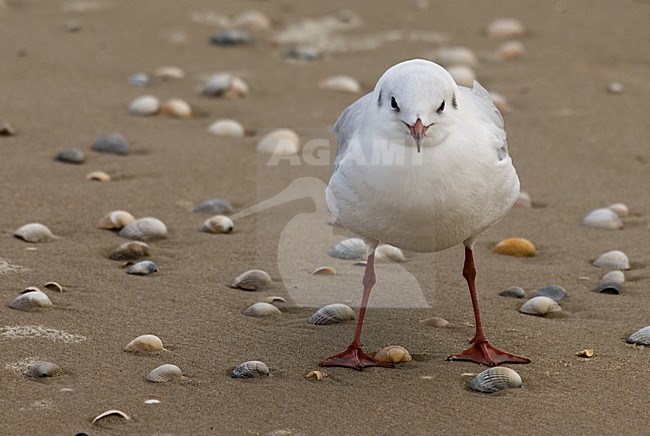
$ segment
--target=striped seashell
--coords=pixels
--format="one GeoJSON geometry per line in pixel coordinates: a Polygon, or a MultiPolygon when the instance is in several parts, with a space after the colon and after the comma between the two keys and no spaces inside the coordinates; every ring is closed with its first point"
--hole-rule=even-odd
{"type": "Polygon", "coordinates": [[[119,233],[119,235],[128,239],[146,241],[165,238],[167,235],[167,229],[164,223],[156,218],[147,217],[145,218],[141,218],[130,223],[123,228],[119,233]]]}
{"type": "Polygon", "coordinates": [[[531,299],[524,303],[519,310],[522,313],[532,315],[540,316],[544,316],[550,313],[561,311],[560,305],[554,300],[548,297],[542,296],[531,298],[531,299]]]}
{"type": "Polygon", "coordinates": [[[626,342],[628,343],[640,345],[649,346],[650,344],[650,326],[647,326],[633,333],[627,338],[626,342]]]}
{"type": "Polygon", "coordinates": [[[406,259],[401,249],[387,244],[382,244],[377,247],[375,253],[375,260],[378,262],[393,262],[398,263],[406,261],[406,259]]]}
{"type": "Polygon", "coordinates": [[[111,260],[135,260],[140,258],[145,257],[150,255],[150,251],[149,247],[146,243],[139,241],[131,241],[122,244],[116,248],[108,255],[111,260]]]}
{"type": "Polygon", "coordinates": [[[117,133],[110,133],[101,137],[94,142],[91,147],[92,150],[97,152],[121,155],[127,155],[129,152],[129,146],[127,140],[121,134],[117,133]]]}
{"type": "Polygon", "coordinates": [[[118,410],[109,410],[100,414],[93,419],[92,424],[94,425],[98,425],[104,420],[111,417],[118,417],[125,420],[131,420],[130,416],[123,412],[118,410]]]}
{"type": "Polygon", "coordinates": [[[32,287],[26,289],[19,295],[12,300],[9,305],[12,308],[20,310],[29,311],[37,310],[42,308],[51,307],[52,303],[48,296],[37,288],[32,287]]]}
{"type": "Polygon", "coordinates": [[[560,304],[565,300],[567,296],[567,292],[563,287],[556,285],[549,285],[542,287],[536,291],[533,295],[533,297],[537,297],[542,296],[550,298],[560,304]]]}
{"type": "Polygon", "coordinates": [[[268,366],[264,363],[260,361],[248,361],[239,365],[230,373],[230,377],[235,378],[251,378],[267,376],[271,373],[270,372],[268,366]]]}
{"type": "Polygon", "coordinates": [[[261,317],[277,315],[281,314],[280,310],[275,306],[269,303],[263,302],[259,302],[252,305],[243,311],[244,315],[252,317],[261,317]]]}
{"type": "Polygon", "coordinates": [[[257,152],[264,154],[280,156],[297,155],[300,149],[300,140],[298,135],[293,130],[287,129],[277,129],[264,136],[258,143],[256,148],[257,152]]]}
{"type": "Polygon", "coordinates": [[[164,364],[154,369],[147,375],[146,380],[157,383],[162,383],[172,381],[178,379],[182,377],[182,372],[180,368],[175,365],[171,364],[164,364]]]}
{"type": "Polygon", "coordinates": [[[234,225],[232,219],[224,215],[216,215],[206,220],[202,225],[199,231],[210,233],[230,233],[234,230],[234,225]]]}
{"type": "Polygon", "coordinates": [[[524,289],[520,287],[511,287],[504,290],[499,293],[500,296],[516,298],[525,298],[526,294],[524,289]]]}
{"type": "Polygon", "coordinates": [[[155,262],[148,260],[144,260],[146,261],[141,261],[127,267],[126,272],[127,274],[138,275],[146,275],[160,271],[159,268],[155,262]]]}
{"type": "Polygon", "coordinates": [[[354,311],[348,306],[343,304],[335,303],[323,307],[319,309],[313,314],[312,314],[308,320],[309,324],[320,325],[328,325],[342,322],[348,320],[352,320],[356,317],[354,311]]]}
{"type": "Polygon", "coordinates": [[[605,268],[613,270],[626,270],[630,269],[630,266],[628,258],[622,251],[614,250],[601,254],[593,263],[594,266],[605,268]]]}
{"type": "Polygon", "coordinates": [[[112,211],[98,221],[97,226],[98,228],[110,230],[119,230],[136,220],[129,212],[121,210],[115,210],[117,211],[112,211]]]}
{"type": "Polygon", "coordinates": [[[592,211],[583,219],[582,224],[587,227],[614,230],[622,229],[624,225],[619,216],[612,210],[605,208],[600,208],[592,211]]]}
{"type": "Polygon", "coordinates": [[[31,364],[27,369],[25,376],[35,378],[54,377],[60,375],[63,371],[61,367],[60,367],[54,363],[45,361],[38,361],[31,364]]]}
{"type": "Polygon", "coordinates": [[[53,235],[49,228],[42,224],[38,223],[30,223],[22,226],[14,232],[14,236],[27,242],[34,243],[39,243],[52,241],[58,238],[54,235],[53,235]]]}
{"type": "Polygon", "coordinates": [[[363,259],[366,251],[366,244],[361,238],[349,238],[340,242],[333,247],[328,254],[334,258],[349,260],[363,259]]]}
{"type": "Polygon", "coordinates": [[[478,374],[469,382],[468,386],[471,390],[487,393],[491,393],[510,388],[522,388],[522,380],[519,374],[515,371],[506,367],[494,367],[485,370],[478,374]]]}
{"type": "Polygon", "coordinates": [[[393,345],[385,347],[376,353],[375,358],[376,359],[382,362],[393,363],[397,363],[408,362],[412,360],[412,357],[406,348],[398,345],[393,345]]]}
{"type": "Polygon", "coordinates": [[[221,215],[232,213],[234,209],[228,201],[224,199],[216,198],[218,199],[211,199],[203,201],[196,206],[193,211],[195,212],[210,213],[214,214],[221,215]]]}
{"type": "Polygon", "coordinates": [[[147,334],[139,336],[128,343],[124,349],[124,351],[129,352],[155,352],[164,350],[163,344],[160,338],[154,335],[147,334]]]}
{"type": "Polygon", "coordinates": [[[250,291],[264,291],[272,284],[272,280],[269,274],[262,270],[250,270],[241,274],[234,279],[230,286],[234,288],[250,291]]]}

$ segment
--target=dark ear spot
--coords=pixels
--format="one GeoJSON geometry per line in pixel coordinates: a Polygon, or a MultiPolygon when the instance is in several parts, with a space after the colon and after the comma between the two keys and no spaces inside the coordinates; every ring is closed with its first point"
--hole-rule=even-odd
{"type": "Polygon", "coordinates": [[[455,109],[459,108],[458,107],[457,99],[455,93],[454,94],[452,100],[452,107],[455,109]]]}
{"type": "Polygon", "coordinates": [[[378,107],[381,107],[382,101],[382,90],[379,91],[378,102],[377,100],[378,107]]]}

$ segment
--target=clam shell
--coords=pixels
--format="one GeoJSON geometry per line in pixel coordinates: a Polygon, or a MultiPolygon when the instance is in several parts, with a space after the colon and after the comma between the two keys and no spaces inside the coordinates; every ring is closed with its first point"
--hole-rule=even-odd
{"type": "Polygon", "coordinates": [[[393,345],[385,347],[376,353],[375,358],[376,359],[382,362],[395,363],[407,362],[412,360],[412,357],[406,348],[398,345],[393,345]]]}
{"type": "Polygon", "coordinates": [[[38,223],[30,223],[22,226],[14,232],[14,236],[27,242],[33,243],[37,243],[48,242],[57,238],[53,235],[49,228],[42,224],[38,223]]]}
{"type": "Polygon", "coordinates": [[[519,20],[512,18],[501,18],[492,21],[487,27],[486,32],[489,38],[502,39],[519,37],[525,34],[525,27],[519,20]]]}
{"type": "Polygon", "coordinates": [[[154,369],[147,375],[146,379],[149,381],[158,383],[167,382],[178,379],[182,376],[182,372],[180,368],[175,365],[171,364],[164,364],[154,369]]]}
{"type": "Polygon", "coordinates": [[[430,317],[419,321],[421,324],[435,327],[439,328],[443,328],[449,325],[450,323],[446,320],[440,317],[430,317]]]}
{"type": "Polygon", "coordinates": [[[533,297],[537,297],[541,296],[550,298],[560,304],[565,300],[567,296],[567,292],[563,287],[556,285],[549,285],[542,287],[536,291],[533,295],[533,297]]]}
{"type": "Polygon", "coordinates": [[[263,154],[285,156],[298,154],[300,147],[300,140],[298,135],[293,131],[289,129],[276,129],[265,136],[257,143],[256,151],[263,154]]]}
{"type": "Polygon", "coordinates": [[[517,59],[523,56],[524,52],[524,45],[519,41],[508,41],[501,45],[499,49],[499,56],[504,60],[512,60],[517,59]]]}
{"type": "Polygon", "coordinates": [[[650,326],[647,326],[633,333],[627,338],[626,342],[640,345],[649,346],[650,344],[650,326]]]}
{"type": "Polygon", "coordinates": [[[264,291],[272,284],[272,280],[269,274],[262,270],[250,270],[241,274],[233,280],[230,286],[233,288],[237,288],[249,291],[264,291]]]}
{"type": "Polygon", "coordinates": [[[230,233],[234,230],[234,225],[232,219],[224,215],[216,215],[206,220],[201,226],[200,231],[210,233],[230,233]]]}
{"type": "Polygon", "coordinates": [[[48,289],[62,293],[63,291],[63,287],[59,284],[55,282],[53,282],[49,281],[51,282],[46,282],[44,285],[45,288],[48,289]]]}
{"type": "Polygon", "coordinates": [[[447,68],[447,70],[454,80],[459,86],[463,86],[471,88],[473,85],[473,83],[476,79],[476,75],[473,69],[465,65],[455,65],[447,68]]]}
{"type": "Polygon", "coordinates": [[[215,45],[226,46],[240,45],[249,43],[251,39],[250,34],[246,31],[238,29],[229,29],[213,34],[210,38],[210,43],[215,45]]]}
{"type": "Polygon", "coordinates": [[[355,318],[355,312],[348,306],[343,304],[335,303],[323,307],[319,309],[313,314],[312,314],[308,320],[309,324],[320,325],[327,325],[339,323],[347,320],[351,320],[355,318]]]}
{"type": "Polygon", "coordinates": [[[335,275],[337,274],[335,269],[331,267],[327,266],[323,267],[320,267],[315,270],[310,274],[315,275],[324,275],[328,276],[335,275]]]}
{"type": "Polygon", "coordinates": [[[106,182],[111,181],[111,177],[108,173],[101,171],[94,171],[86,175],[86,179],[90,181],[95,181],[106,182]]]}
{"type": "Polygon", "coordinates": [[[49,377],[53,377],[59,375],[63,372],[62,368],[54,363],[45,361],[38,361],[31,364],[27,369],[25,375],[28,377],[38,378],[49,377]]]}
{"type": "Polygon", "coordinates": [[[504,290],[499,293],[500,296],[518,298],[525,298],[526,294],[524,289],[520,287],[511,287],[504,290]]]}
{"type": "Polygon", "coordinates": [[[141,261],[129,266],[126,270],[126,274],[139,275],[147,275],[151,273],[158,272],[159,268],[155,262],[148,260],[144,260],[146,261],[141,261]]]}
{"type": "Polygon", "coordinates": [[[109,410],[107,411],[102,413],[94,418],[92,422],[93,425],[98,424],[103,419],[109,417],[114,416],[122,418],[126,420],[130,420],[131,418],[125,413],[121,411],[117,410],[109,410]]]}
{"type": "Polygon", "coordinates": [[[121,155],[127,155],[129,152],[129,146],[127,140],[121,134],[117,133],[110,133],[103,136],[98,139],[92,144],[91,149],[94,151],[105,153],[121,155]]]}
{"type": "Polygon", "coordinates": [[[583,220],[582,225],[593,228],[608,229],[615,230],[622,229],[624,225],[619,216],[612,210],[604,208],[592,210],[583,220]]]}
{"type": "Polygon", "coordinates": [[[112,260],[135,260],[144,257],[149,256],[150,254],[149,246],[146,243],[138,241],[131,241],[122,244],[116,248],[110,253],[109,258],[112,260]]]}
{"type": "Polygon", "coordinates": [[[154,335],[147,334],[139,336],[128,343],[124,349],[124,351],[131,352],[153,352],[160,351],[164,350],[163,344],[160,338],[154,335]]]}
{"type": "Polygon", "coordinates": [[[256,10],[249,10],[251,11],[246,11],[240,14],[234,19],[233,24],[235,27],[248,30],[254,32],[269,30],[271,27],[271,22],[268,16],[261,12],[256,10]]]}
{"type": "Polygon", "coordinates": [[[162,80],[182,79],[185,76],[184,71],[180,68],[176,66],[162,66],[157,68],[154,75],[162,80]]]}
{"type": "Polygon", "coordinates": [[[269,303],[263,302],[259,302],[252,305],[243,311],[243,315],[254,317],[261,317],[281,314],[280,310],[275,306],[269,303]]]}
{"type": "Polygon", "coordinates": [[[232,137],[239,138],[244,137],[245,133],[244,126],[243,128],[242,124],[234,120],[228,119],[221,119],[223,120],[218,120],[211,124],[208,128],[208,132],[214,135],[222,137],[232,137]]]}
{"type": "Polygon", "coordinates": [[[536,253],[536,249],[532,242],[524,238],[512,237],[501,241],[491,250],[495,253],[519,257],[534,257],[536,253]]]}
{"type": "Polygon", "coordinates": [[[249,94],[249,90],[248,85],[242,79],[227,73],[219,73],[210,77],[204,84],[201,92],[203,96],[234,98],[242,98],[249,94]]]}
{"type": "Polygon", "coordinates": [[[336,75],[324,79],[318,84],[319,88],[340,92],[347,93],[351,93],[355,94],[361,92],[361,87],[358,81],[350,76],[340,75],[336,75]]]}
{"type": "Polygon", "coordinates": [[[328,254],[334,258],[350,260],[363,259],[366,251],[366,244],[361,238],[349,238],[340,242],[333,247],[328,254]]]}
{"type": "Polygon", "coordinates": [[[286,301],[283,297],[275,296],[270,296],[261,300],[262,302],[269,303],[278,303],[278,302],[282,303],[286,303],[286,301]]]}
{"type": "Polygon", "coordinates": [[[435,53],[433,57],[435,61],[445,67],[450,67],[456,65],[464,65],[475,69],[478,65],[478,59],[471,49],[464,47],[445,47],[447,48],[442,48],[435,53]]]}
{"type": "Polygon", "coordinates": [[[621,293],[622,285],[618,283],[612,283],[600,282],[593,290],[594,292],[613,295],[617,295],[621,293]]]}
{"type": "Polygon", "coordinates": [[[142,72],[138,72],[131,75],[128,80],[129,84],[133,86],[143,87],[148,85],[150,81],[150,78],[148,74],[142,72]]]}
{"type": "Polygon", "coordinates": [[[601,279],[601,283],[612,283],[619,284],[619,285],[625,282],[625,276],[623,271],[615,270],[607,272],[605,275],[603,275],[601,279]]]}
{"type": "Polygon", "coordinates": [[[97,226],[98,228],[110,230],[119,230],[136,220],[129,212],[121,210],[115,210],[117,211],[112,211],[98,221],[97,226]]]}
{"type": "Polygon", "coordinates": [[[401,249],[387,244],[382,244],[377,247],[375,253],[375,260],[379,262],[395,262],[397,263],[407,261],[401,249]]]}
{"type": "Polygon", "coordinates": [[[519,374],[515,371],[506,367],[493,367],[479,373],[469,382],[468,386],[471,390],[487,393],[492,393],[509,388],[522,388],[522,380],[519,374]]]}
{"type": "Polygon", "coordinates": [[[155,115],[159,112],[160,108],[160,101],[155,96],[151,95],[145,95],[137,98],[133,100],[129,106],[129,111],[132,115],[141,116],[150,116],[155,115]]]}
{"type": "Polygon", "coordinates": [[[532,298],[524,303],[519,310],[522,313],[532,315],[540,316],[544,316],[550,313],[554,312],[561,311],[560,305],[554,300],[548,297],[542,296],[532,298]]]}
{"type": "Polygon", "coordinates": [[[614,250],[605,253],[599,256],[593,263],[594,266],[615,270],[626,270],[630,269],[629,261],[626,255],[622,251],[614,250]]]}
{"type": "Polygon", "coordinates": [[[230,377],[235,378],[252,378],[257,377],[268,376],[270,372],[268,366],[264,363],[260,361],[248,361],[239,365],[230,373],[230,377]]]}
{"type": "Polygon", "coordinates": [[[193,211],[196,212],[209,213],[218,215],[222,215],[232,213],[234,209],[228,201],[224,199],[217,198],[215,199],[211,199],[205,200],[200,203],[195,207],[193,211]]]}
{"type": "Polygon", "coordinates": [[[119,233],[119,235],[128,239],[146,241],[164,238],[167,236],[167,228],[163,222],[155,218],[148,217],[136,220],[125,226],[119,233]]]}
{"type": "Polygon", "coordinates": [[[611,210],[612,211],[620,218],[627,218],[629,215],[629,209],[627,205],[623,203],[616,203],[608,206],[607,209],[611,210]]]}
{"type": "Polygon", "coordinates": [[[55,160],[66,163],[78,164],[82,164],[85,160],[85,156],[82,150],[78,148],[72,148],[61,151],[55,156],[55,160]]]}
{"type": "Polygon", "coordinates": [[[162,103],[160,110],[160,114],[166,116],[173,118],[186,119],[191,118],[192,114],[192,110],[189,104],[185,101],[181,99],[176,98],[170,99],[162,103]]]}
{"type": "Polygon", "coordinates": [[[52,303],[48,296],[44,293],[36,288],[28,288],[10,302],[9,306],[15,309],[27,311],[36,310],[45,307],[51,307],[52,303]]]}

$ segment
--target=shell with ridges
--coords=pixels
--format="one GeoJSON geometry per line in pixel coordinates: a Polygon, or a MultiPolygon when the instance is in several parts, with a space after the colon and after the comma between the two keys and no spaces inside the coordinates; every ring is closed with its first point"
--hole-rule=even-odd
{"type": "Polygon", "coordinates": [[[566,290],[562,287],[554,284],[542,287],[536,291],[533,295],[533,297],[544,296],[552,299],[558,303],[562,303],[566,299],[567,295],[566,290]]]}
{"type": "Polygon", "coordinates": [[[129,111],[132,115],[141,116],[150,116],[154,115],[158,113],[160,109],[160,101],[155,96],[149,95],[145,95],[137,98],[132,101],[129,107],[129,111]]]}
{"type": "Polygon", "coordinates": [[[28,288],[12,300],[9,305],[12,308],[20,310],[29,311],[52,306],[52,302],[46,294],[36,288],[28,288]]]}
{"type": "Polygon", "coordinates": [[[468,385],[470,389],[481,392],[488,393],[492,393],[509,388],[522,388],[522,380],[519,374],[515,371],[506,367],[493,367],[479,373],[470,381],[468,385]]]}
{"type": "Polygon", "coordinates": [[[233,288],[237,288],[250,291],[263,291],[267,289],[272,282],[272,280],[269,274],[262,270],[250,270],[241,274],[234,279],[230,286],[233,288]]]}
{"type": "Polygon", "coordinates": [[[221,119],[223,120],[218,120],[211,124],[208,128],[208,132],[214,135],[222,137],[229,137],[240,138],[244,136],[245,132],[244,128],[241,123],[234,120],[228,119],[221,119]]]}
{"type": "Polygon", "coordinates": [[[86,175],[86,179],[90,181],[108,182],[111,181],[111,176],[107,173],[103,171],[94,171],[86,175]]]}
{"type": "Polygon", "coordinates": [[[275,306],[269,303],[265,302],[259,302],[250,306],[242,312],[244,315],[252,317],[260,317],[276,315],[280,315],[281,313],[279,309],[275,306]]]}
{"type": "Polygon", "coordinates": [[[626,342],[635,344],[639,345],[650,346],[650,326],[647,326],[633,333],[627,338],[626,342]]]}
{"type": "Polygon", "coordinates": [[[147,375],[146,379],[149,381],[158,383],[167,382],[180,378],[182,376],[182,372],[180,368],[175,365],[171,364],[164,364],[154,369],[147,375]]]}
{"type": "Polygon", "coordinates": [[[259,153],[271,155],[285,156],[298,154],[300,147],[300,140],[298,135],[293,130],[287,129],[277,129],[264,136],[258,143],[256,149],[259,153]]]}
{"type": "Polygon", "coordinates": [[[230,377],[235,378],[252,378],[257,377],[268,376],[270,372],[268,366],[264,363],[260,361],[248,361],[239,365],[230,373],[230,377]]]}
{"type": "Polygon", "coordinates": [[[396,345],[390,345],[378,351],[374,357],[378,360],[382,362],[395,363],[407,362],[412,360],[412,356],[410,354],[407,349],[402,346],[396,345]]]}
{"type": "Polygon", "coordinates": [[[223,199],[219,198],[205,200],[196,205],[192,212],[210,213],[214,214],[221,215],[232,213],[234,209],[228,200],[223,199]]]}
{"type": "Polygon", "coordinates": [[[98,221],[97,226],[98,228],[110,230],[119,230],[136,220],[129,212],[121,210],[115,210],[117,211],[112,211],[98,221]]]}
{"type": "Polygon", "coordinates": [[[159,268],[155,262],[149,260],[145,260],[136,263],[127,267],[126,272],[127,274],[138,275],[147,275],[159,271],[159,268]]]}
{"type": "Polygon", "coordinates": [[[224,215],[216,215],[206,220],[201,226],[200,231],[210,233],[232,233],[234,226],[232,219],[224,215]]]}
{"type": "Polygon", "coordinates": [[[582,224],[587,227],[614,230],[622,229],[624,225],[619,216],[612,210],[605,208],[600,208],[592,211],[583,219],[582,224]]]}
{"type": "Polygon", "coordinates": [[[610,271],[603,275],[601,279],[601,283],[612,283],[619,284],[619,285],[625,282],[625,276],[623,271],[615,270],[611,271],[610,271]]]}
{"type": "Polygon", "coordinates": [[[129,146],[127,141],[124,136],[118,133],[110,133],[101,137],[94,142],[91,147],[92,150],[97,152],[121,155],[127,155],[129,152],[129,146]]]}
{"type": "Polygon", "coordinates": [[[123,228],[119,233],[119,235],[128,239],[146,241],[164,238],[167,236],[167,229],[164,223],[156,218],[147,217],[145,218],[141,218],[130,223],[123,228]]]}
{"type": "Polygon", "coordinates": [[[622,285],[617,283],[604,283],[600,282],[593,290],[595,292],[605,294],[615,295],[619,295],[622,289],[622,285]]]}
{"type": "Polygon", "coordinates": [[[508,255],[518,257],[534,257],[536,253],[535,245],[530,241],[524,238],[512,237],[500,241],[492,250],[494,253],[508,255]]]}
{"type": "Polygon", "coordinates": [[[361,91],[361,87],[358,81],[350,76],[342,75],[336,75],[324,79],[318,84],[319,88],[340,92],[357,94],[361,91]]]}
{"type": "Polygon", "coordinates": [[[622,251],[617,250],[613,250],[602,254],[593,262],[593,265],[599,267],[615,270],[626,270],[630,269],[630,266],[628,258],[622,251]]]}
{"type": "Polygon", "coordinates": [[[526,294],[524,289],[520,287],[510,287],[498,293],[500,296],[518,298],[525,298],[526,294]]]}
{"type": "Polygon", "coordinates": [[[118,416],[126,420],[130,420],[131,418],[125,413],[121,411],[117,410],[109,410],[107,411],[102,413],[97,416],[93,419],[92,424],[97,424],[103,419],[110,416],[118,416]]]}
{"type": "Polygon", "coordinates": [[[349,260],[358,259],[363,259],[366,251],[366,244],[361,238],[349,238],[340,242],[333,247],[328,254],[333,258],[349,260]]]}
{"type": "Polygon", "coordinates": [[[160,338],[154,335],[147,334],[139,336],[128,343],[124,349],[124,351],[129,352],[153,352],[160,351],[164,350],[163,344],[160,338]]]}
{"type": "Polygon", "coordinates": [[[114,249],[109,255],[110,260],[135,260],[144,257],[149,256],[150,254],[149,246],[145,243],[140,241],[131,241],[122,244],[114,249]]]}
{"type": "Polygon", "coordinates": [[[561,311],[560,305],[554,300],[548,297],[542,296],[532,298],[523,304],[519,310],[522,313],[532,315],[540,316],[544,316],[550,313],[555,312],[561,311]]]}
{"type": "Polygon", "coordinates": [[[53,235],[49,228],[42,224],[38,223],[30,223],[22,226],[14,232],[14,236],[27,242],[34,243],[48,242],[57,238],[53,235]]]}
{"type": "Polygon", "coordinates": [[[63,372],[62,368],[54,363],[45,361],[38,361],[31,364],[27,369],[25,375],[28,377],[38,378],[49,377],[54,377],[59,375],[63,372]]]}
{"type": "Polygon", "coordinates": [[[323,307],[319,309],[313,314],[312,314],[308,320],[309,324],[320,325],[326,325],[338,323],[348,320],[353,320],[355,317],[355,313],[349,306],[339,303],[335,303],[323,307]]]}
{"type": "Polygon", "coordinates": [[[181,99],[177,98],[173,98],[163,102],[160,108],[160,114],[166,116],[173,118],[185,119],[189,119],[192,115],[192,110],[190,105],[185,101],[181,99]]]}

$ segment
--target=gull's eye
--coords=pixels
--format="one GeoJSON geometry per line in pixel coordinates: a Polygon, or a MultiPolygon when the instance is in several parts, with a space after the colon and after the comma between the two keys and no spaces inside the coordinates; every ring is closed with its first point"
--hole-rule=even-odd
{"type": "Polygon", "coordinates": [[[445,108],[445,101],[443,101],[437,110],[437,113],[441,113],[445,108]]]}
{"type": "Polygon", "coordinates": [[[391,97],[391,107],[397,111],[401,110],[400,109],[394,97],[391,97]]]}

